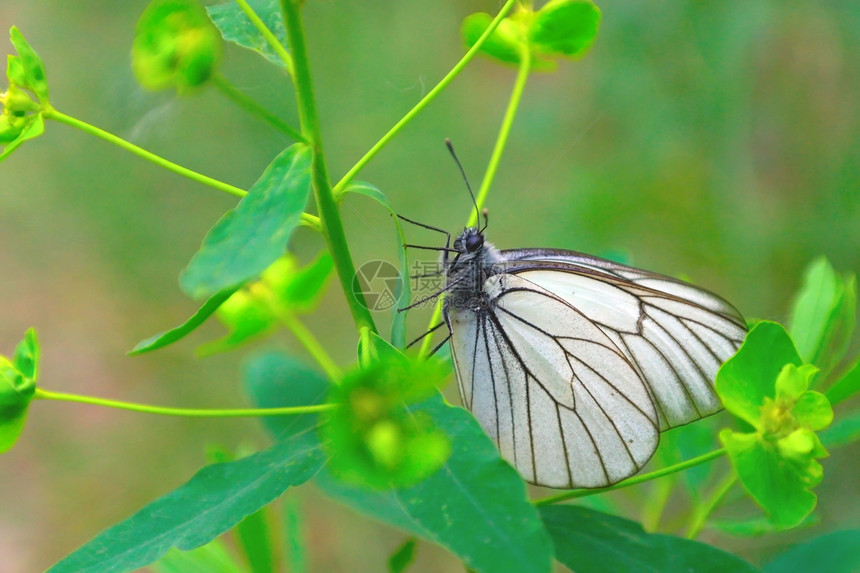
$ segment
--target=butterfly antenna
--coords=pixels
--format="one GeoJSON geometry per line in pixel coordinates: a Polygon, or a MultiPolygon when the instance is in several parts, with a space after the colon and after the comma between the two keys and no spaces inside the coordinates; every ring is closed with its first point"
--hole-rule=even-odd
{"type": "MultiPolygon", "coordinates": [[[[469,183],[465,170],[456,154],[452,143],[450,139],[446,138],[445,143],[448,149],[460,171],[473,203],[475,210],[476,217],[480,216],[481,212],[478,206],[474,193],[469,183]]],[[[484,228],[486,228],[486,215],[485,218],[485,224],[484,228]]]]}

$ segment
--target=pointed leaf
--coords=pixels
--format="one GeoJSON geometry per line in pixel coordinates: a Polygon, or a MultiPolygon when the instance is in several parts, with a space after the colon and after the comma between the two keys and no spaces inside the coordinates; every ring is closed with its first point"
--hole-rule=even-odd
{"type": "Polygon", "coordinates": [[[36,332],[33,328],[29,328],[26,332],[24,338],[17,346],[14,353],[12,362],[17,370],[26,378],[36,381],[38,380],[39,344],[36,332]]]}
{"type": "Polygon", "coordinates": [[[854,326],[856,306],[856,290],[853,276],[844,280],[839,276],[825,257],[821,257],[812,262],[805,272],[802,286],[796,296],[792,306],[790,322],[790,331],[800,354],[806,361],[820,366],[824,369],[832,365],[830,358],[823,355],[831,346],[838,352],[843,353],[854,326]]]}
{"type": "Polygon", "coordinates": [[[405,248],[406,240],[400,220],[387,197],[384,193],[371,184],[363,182],[354,182],[347,187],[343,194],[354,193],[371,198],[389,211],[392,216],[395,228],[400,275],[400,286],[399,295],[393,307],[393,315],[391,339],[392,344],[399,349],[405,347],[405,329],[406,311],[402,312],[398,310],[408,305],[411,299],[411,286],[409,278],[410,270],[405,248]]]}
{"type": "Polygon", "coordinates": [[[105,531],[51,568],[49,573],[93,573],[133,571],[155,561],[173,547],[183,550],[189,550],[205,544],[237,524],[245,517],[276,499],[288,488],[303,483],[312,477],[325,463],[325,455],[313,431],[306,431],[248,457],[236,461],[211,465],[202,469],[186,484],[151,503],[129,519],[105,531]]]}
{"type": "Polygon", "coordinates": [[[137,355],[152,351],[169,345],[183,338],[205,322],[236,290],[235,288],[222,291],[212,296],[199,308],[197,312],[182,324],[169,330],[155,335],[138,343],[128,354],[137,355]]]}
{"type": "Polygon", "coordinates": [[[860,360],[858,360],[841,379],[838,380],[832,387],[827,390],[826,395],[830,401],[834,406],[855,395],[860,391],[860,360]]]}
{"type": "Polygon", "coordinates": [[[32,119],[16,138],[5,146],[0,154],[0,161],[2,161],[10,155],[23,143],[27,140],[37,137],[44,132],[44,121],[41,114],[33,115],[32,119]]]}
{"type": "Polygon", "coordinates": [[[754,572],[756,568],[740,558],[703,543],[667,535],[646,533],[638,523],[582,507],[571,505],[548,505],[539,508],[541,517],[554,542],[556,558],[563,564],[578,573],[629,572],[651,571],[660,572],[696,571],[697,573],[754,572]]]}
{"type": "Polygon", "coordinates": [[[310,191],[311,151],[304,144],[295,144],[277,156],[235,208],[222,217],[204,238],[202,245],[180,277],[180,283],[184,291],[195,298],[211,296],[226,289],[235,288],[255,278],[283,254],[292,231],[297,227],[310,191]]]}
{"type": "Polygon", "coordinates": [[[42,104],[47,103],[49,99],[48,88],[44,66],[40,58],[27,42],[19,30],[13,26],[10,31],[11,41],[18,53],[17,60],[20,64],[20,72],[14,80],[17,84],[33,92],[42,104]]]}
{"type": "MultiPolygon", "coordinates": [[[[241,9],[235,2],[230,1],[206,8],[210,17],[225,40],[259,53],[272,63],[281,67],[285,67],[283,60],[278,56],[241,9]]],[[[249,0],[248,3],[256,14],[280,42],[283,46],[287,45],[286,34],[278,0],[249,0]]]]}
{"type": "Polygon", "coordinates": [[[843,359],[850,345],[856,324],[857,298],[856,278],[853,274],[842,280],[842,289],[840,298],[831,316],[828,329],[824,338],[819,352],[815,359],[815,363],[819,365],[826,376],[843,359]]]}

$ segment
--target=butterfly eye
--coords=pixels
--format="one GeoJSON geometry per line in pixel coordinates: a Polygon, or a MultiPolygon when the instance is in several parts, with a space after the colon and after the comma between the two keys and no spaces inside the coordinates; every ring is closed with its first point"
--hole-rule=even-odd
{"type": "Polygon", "coordinates": [[[484,240],[483,235],[479,234],[474,234],[476,235],[471,235],[466,238],[466,246],[467,252],[473,253],[483,246],[484,240]]]}

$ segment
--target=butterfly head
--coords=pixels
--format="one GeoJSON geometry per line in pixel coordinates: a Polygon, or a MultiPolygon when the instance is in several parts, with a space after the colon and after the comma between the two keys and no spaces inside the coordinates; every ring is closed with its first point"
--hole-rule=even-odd
{"type": "Polygon", "coordinates": [[[484,234],[476,227],[469,227],[464,230],[459,237],[455,239],[453,247],[460,255],[467,255],[476,253],[484,247],[484,234]]]}

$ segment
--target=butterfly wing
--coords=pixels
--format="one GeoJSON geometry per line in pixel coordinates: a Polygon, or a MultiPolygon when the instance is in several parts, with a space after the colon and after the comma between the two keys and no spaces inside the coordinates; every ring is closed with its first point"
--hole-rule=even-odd
{"type": "Polygon", "coordinates": [[[648,389],[636,368],[603,330],[570,303],[546,289],[514,274],[492,275],[483,286],[489,304],[482,308],[457,308],[447,304],[444,315],[452,333],[451,348],[463,401],[498,444],[502,455],[514,464],[528,482],[558,488],[607,486],[641,470],[658,444],[658,415],[648,389]]]}
{"type": "Polygon", "coordinates": [[[716,373],[722,363],[734,354],[746,336],[746,325],[739,312],[730,304],[719,296],[679,280],[579,253],[551,250],[504,251],[506,271],[554,294],[581,312],[603,331],[636,367],[645,381],[656,403],[661,430],[685,424],[716,412],[722,407],[713,386],[716,373]]]}

